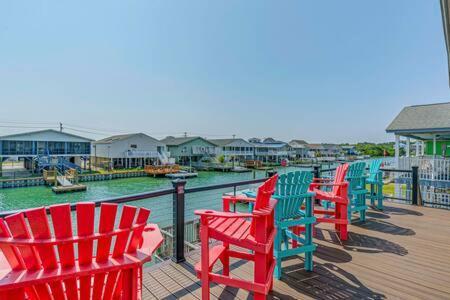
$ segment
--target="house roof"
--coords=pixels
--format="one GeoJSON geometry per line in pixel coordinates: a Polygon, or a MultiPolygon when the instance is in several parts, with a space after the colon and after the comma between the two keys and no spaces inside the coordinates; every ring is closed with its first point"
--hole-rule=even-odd
{"type": "Polygon", "coordinates": [[[290,144],[292,143],[295,144],[293,143],[298,144],[302,144],[304,145],[308,143],[304,140],[300,140],[294,139],[295,140],[292,140],[288,143],[290,144]]]}
{"type": "Polygon", "coordinates": [[[146,134],[142,133],[129,133],[131,134],[114,135],[94,142],[94,144],[110,144],[117,141],[125,140],[132,137],[137,136],[142,136],[146,138],[150,139],[155,142],[162,145],[162,143],[158,140],[146,134]]]}
{"type": "Polygon", "coordinates": [[[57,134],[61,136],[65,136],[75,138],[86,140],[86,142],[89,142],[94,140],[89,138],[88,138],[69,133],[55,130],[53,129],[43,129],[45,130],[40,130],[36,131],[28,132],[14,134],[2,136],[0,136],[0,140],[4,140],[5,139],[10,140],[14,138],[24,137],[28,135],[29,136],[40,134],[50,133],[57,134]]]}
{"type": "Polygon", "coordinates": [[[391,133],[424,133],[443,132],[450,131],[450,102],[445,103],[440,103],[421,105],[417,105],[405,107],[396,117],[386,129],[386,132],[391,133]]]}
{"type": "Polygon", "coordinates": [[[196,136],[194,137],[176,137],[168,136],[160,141],[168,146],[178,146],[192,141],[198,139],[200,139],[209,143],[212,145],[214,145],[213,143],[201,137],[196,136]]]}
{"type": "Polygon", "coordinates": [[[207,140],[209,141],[217,146],[224,147],[222,146],[226,146],[232,143],[237,141],[242,142],[251,146],[252,146],[252,144],[248,142],[241,138],[237,138],[233,139],[211,139],[207,140]]]}

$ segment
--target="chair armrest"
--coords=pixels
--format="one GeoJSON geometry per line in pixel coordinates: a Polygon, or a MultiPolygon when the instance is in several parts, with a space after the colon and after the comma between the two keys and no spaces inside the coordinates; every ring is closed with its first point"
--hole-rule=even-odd
{"type": "Polygon", "coordinates": [[[193,213],[202,217],[212,217],[231,218],[249,218],[253,217],[253,214],[245,213],[237,213],[227,212],[223,212],[212,210],[197,210],[193,213]]]}
{"type": "Polygon", "coordinates": [[[226,195],[222,197],[223,202],[227,201],[230,202],[235,202],[239,201],[246,202],[255,202],[256,199],[251,197],[249,197],[245,195],[238,195],[234,196],[226,195]]]}
{"type": "Polygon", "coordinates": [[[331,181],[335,179],[331,178],[313,178],[313,182],[322,181],[331,181]]]}
{"type": "Polygon", "coordinates": [[[337,186],[345,186],[349,184],[346,182],[342,183],[313,183],[309,186],[312,188],[324,186],[330,186],[328,187],[337,186]]]}

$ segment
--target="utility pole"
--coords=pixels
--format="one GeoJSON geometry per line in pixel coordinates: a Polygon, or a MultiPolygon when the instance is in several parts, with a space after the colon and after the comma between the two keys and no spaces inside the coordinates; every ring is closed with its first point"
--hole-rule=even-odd
{"type": "Polygon", "coordinates": [[[60,132],[64,131],[63,130],[63,125],[60,121],[59,126],[60,128],[60,132]]]}

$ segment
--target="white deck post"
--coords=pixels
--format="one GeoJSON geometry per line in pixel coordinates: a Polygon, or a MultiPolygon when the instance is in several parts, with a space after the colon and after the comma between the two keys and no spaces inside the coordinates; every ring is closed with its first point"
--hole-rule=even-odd
{"type": "Polygon", "coordinates": [[[399,160],[400,150],[399,152],[400,137],[399,135],[395,135],[395,148],[394,146],[395,152],[395,163],[397,169],[399,166],[399,160]]]}
{"type": "Polygon", "coordinates": [[[421,143],[421,155],[424,156],[425,154],[425,143],[423,140],[421,143]]]}
{"type": "Polygon", "coordinates": [[[419,157],[420,155],[420,148],[421,144],[419,140],[416,140],[415,144],[416,148],[416,155],[414,156],[419,157]]]}
{"type": "MultiPolygon", "coordinates": [[[[400,147],[400,137],[399,135],[395,135],[395,148],[394,146],[395,152],[395,168],[399,168],[400,147]]],[[[395,183],[394,186],[394,193],[395,197],[401,197],[401,193],[400,186],[398,183],[395,183]]]]}
{"type": "Polygon", "coordinates": [[[433,138],[433,156],[436,156],[436,151],[437,153],[436,146],[436,135],[434,135],[433,138]]]}
{"type": "Polygon", "coordinates": [[[408,137],[406,141],[406,157],[410,157],[410,138],[408,137]]]}

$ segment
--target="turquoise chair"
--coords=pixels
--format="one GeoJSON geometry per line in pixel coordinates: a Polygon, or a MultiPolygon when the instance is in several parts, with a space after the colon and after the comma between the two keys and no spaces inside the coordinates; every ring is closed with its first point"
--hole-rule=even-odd
{"type": "Polygon", "coordinates": [[[359,213],[359,218],[355,219],[356,220],[365,221],[367,207],[366,202],[366,195],[368,192],[366,188],[366,178],[365,174],[366,162],[356,162],[351,164],[350,163],[346,177],[346,181],[349,183],[348,188],[348,197],[349,201],[348,210],[348,218],[349,222],[352,222],[352,217],[355,213],[359,213]]]}
{"type": "MultiPolygon", "coordinates": [[[[309,187],[313,180],[313,176],[311,172],[305,171],[295,171],[279,175],[275,192],[272,197],[278,201],[275,210],[275,222],[276,234],[274,246],[274,255],[276,259],[276,263],[274,273],[274,277],[278,279],[281,277],[281,263],[283,258],[305,253],[305,269],[312,272],[313,266],[313,253],[316,248],[312,241],[312,228],[316,220],[313,214],[313,198],[315,194],[308,191],[309,187]]],[[[256,194],[252,191],[243,192],[247,197],[254,198],[256,194]]],[[[248,210],[253,211],[253,205],[250,201],[248,210]]]]}
{"type": "Polygon", "coordinates": [[[278,202],[275,211],[275,225],[277,234],[275,238],[274,248],[274,255],[276,259],[276,263],[274,275],[278,280],[281,276],[281,263],[283,258],[305,253],[305,269],[312,272],[313,266],[313,253],[316,248],[312,241],[312,230],[313,224],[317,221],[313,214],[313,201],[314,193],[308,192],[308,189],[313,179],[312,173],[307,171],[296,171],[285,174],[279,175],[275,192],[273,196],[278,202]],[[292,244],[288,243],[292,240],[292,244]]]}
{"type": "Polygon", "coordinates": [[[366,182],[368,184],[370,184],[370,191],[369,196],[370,202],[372,207],[375,207],[380,210],[383,210],[383,202],[384,198],[383,193],[383,173],[380,169],[382,164],[382,159],[375,159],[370,164],[368,176],[366,182]]]}

